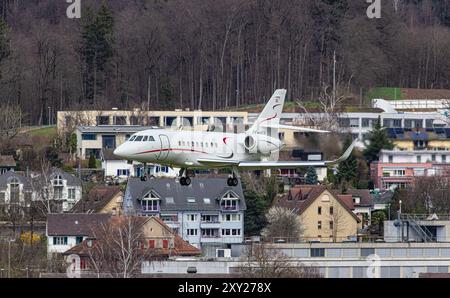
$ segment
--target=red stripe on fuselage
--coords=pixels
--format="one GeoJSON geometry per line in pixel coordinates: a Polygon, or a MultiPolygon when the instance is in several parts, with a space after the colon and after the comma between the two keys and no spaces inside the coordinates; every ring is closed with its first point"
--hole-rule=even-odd
{"type": "Polygon", "coordinates": [[[209,154],[206,152],[200,151],[189,149],[177,149],[170,148],[166,149],[161,149],[146,151],[135,154],[138,155],[149,153],[163,152],[168,151],[174,151],[189,152],[193,152],[198,153],[209,154]]]}

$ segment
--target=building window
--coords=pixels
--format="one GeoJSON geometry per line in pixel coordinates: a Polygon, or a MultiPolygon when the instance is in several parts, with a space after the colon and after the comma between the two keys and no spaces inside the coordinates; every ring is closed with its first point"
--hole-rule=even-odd
{"type": "Polygon", "coordinates": [[[89,141],[93,141],[97,140],[97,134],[93,134],[85,133],[86,134],[82,134],[82,140],[89,141]]]}
{"type": "Polygon", "coordinates": [[[331,221],[329,223],[329,229],[332,230],[334,229],[334,223],[335,222],[331,221]]]}
{"type": "Polygon", "coordinates": [[[68,191],[68,199],[71,200],[75,200],[75,189],[73,188],[69,188],[68,191]]]}
{"type": "Polygon", "coordinates": [[[76,239],[76,244],[81,244],[79,243],[83,242],[83,237],[81,236],[77,236],[76,239]]]}
{"type": "Polygon", "coordinates": [[[142,200],[141,203],[142,211],[145,212],[158,212],[159,210],[159,198],[156,196],[151,192],[145,196],[142,200]]]}
{"type": "Polygon", "coordinates": [[[19,181],[17,178],[13,178],[10,182],[10,202],[13,203],[19,203],[20,191],[19,185],[19,181]]]}
{"type": "Polygon", "coordinates": [[[241,230],[239,229],[232,229],[232,235],[235,236],[240,236],[241,234],[241,230]]]}
{"type": "Polygon", "coordinates": [[[187,221],[192,222],[196,222],[197,220],[197,215],[195,214],[191,214],[187,215],[187,221]]]}
{"type": "Polygon", "coordinates": [[[322,213],[322,207],[319,206],[318,209],[318,215],[321,215],[322,213]]]}
{"type": "Polygon", "coordinates": [[[124,125],[128,124],[126,122],[126,116],[114,116],[114,125],[124,125]]]}
{"type": "Polygon", "coordinates": [[[222,221],[227,222],[237,222],[241,221],[241,215],[239,214],[222,214],[222,221]]]}
{"type": "Polygon", "coordinates": [[[130,170],[128,169],[118,169],[117,172],[117,176],[125,176],[129,177],[130,173],[130,170]]]}
{"type": "Polygon", "coordinates": [[[219,237],[219,229],[202,229],[202,237],[211,238],[215,238],[219,237]]]}
{"type": "Polygon", "coordinates": [[[201,221],[207,223],[217,223],[219,222],[219,218],[218,215],[202,215],[201,217],[201,221]]]}
{"type": "Polygon", "coordinates": [[[111,117],[107,116],[98,116],[96,117],[97,123],[97,125],[110,125],[110,121],[109,118],[111,117]]]}
{"type": "Polygon", "coordinates": [[[446,155],[442,155],[442,163],[446,163],[447,157],[446,155]]]}
{"type": "Polygon", "coordinates": [[[322,221],[318,221],[318,230],[321,230],[322,228],[322,221]]]}
{"type": "Polygon", "coordinates": [[[165,239],[164,240],[163,238],[162,243],[163,248],[167,248],[165,249],[169,248],[169,240],[165,239]]]}
{"type": "Polygon", "coordinates": [[[231,194],[233,193],[229,193],[221,199],[221,206],[222,210],[233,211],[237,211],[238,209],[238,198],[237,198],[231,194]]]}
{"type": "Polygon", "coordinates": [[[53,237],[53,245],[67,245],[68,241],[67,242],[68,237],[53,237]]]}
{"type": "Polygon", "coordinates": [[[150,249],[154,249],[155,247],[155,240],[148,240],[148,248],[150,249]]]}
{"type": "Polygon", "coordinates": [[[53,180],[53,186],[63,186],[63,180],[61,175],[56,175],[53,180]]]}
{"type": "Polygon", "coordinates": [[[432,156],[432,162],[436,162],[436,156],[434,153],[432,156]]]}
{"type": "Polygon", "coordinates": [[[230,236],[231,234],[231,230],[229,229],[222,229],[222,236],[230,236]]]}
{"type": "Polygon", "coordinates": [[[198,230],[196,229],[188,229],[187,231],[187,235],[190,236],[197,236],[198,232],[198,230]]]}
{"type": "Polygon", "coordinates": [[[334,207],[332,206],[331,205],[329,211],[330,215],[333,215],[334,213],[334,207]]]}
{"type": "Polygon", "coordinates": [[[313,257],[325,257],[325,249],[323,248],[311,248],[310,251],[310,256],[313,257]]]}
{"type": "Polygon", "coordinates": [[[422,158],[419,154],[419,156],[417,156],[417,163],[422,163],[422,158]]]}
{"type": "Polygon", "coordinates": [[[394,156],[390,155],[388,157],[389,162],[388,160],[389,163],[393,163],[393,157],[394,156]]]}

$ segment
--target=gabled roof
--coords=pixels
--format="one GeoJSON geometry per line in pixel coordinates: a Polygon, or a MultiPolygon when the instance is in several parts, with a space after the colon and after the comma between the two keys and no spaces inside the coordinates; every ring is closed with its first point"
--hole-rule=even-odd
{"type": "MultiPolygon", "coordinates": [[[[157,256],[162,256],[166,257],[173,256],[196,256],[201,254],[201,251],[184,240],[164,223],[160,218],[156,217],[135,217],[143,226],[150,221],[155,221],[173,237],[174,241],[174,248],[159,248],[155,249],[151,254],[152,257],[157,256]]],[[[88,245],[89,240],[93,241],[95,246],[95,239],[91,238],[86,240],[63,253],[63,255],[67,255],[76,254],[80,256],[89,256],[89,249],[91,249],[88,245]]],[[[109,221],[115,222],[119,222],[124,217],[112,217],[109,221]]],[[[147,239],[151,239],[151,237],[146,237],[147,239]]]]}
{"type": "Polygon", "coordinates": [[[346,192],[346,193],[351,195],[353,198],[358,197],[360,198],[360,203],[356,206],[372,206],[373,204],[373,198],[370,193],[370,190],[366,189],[348,189],[346,192]]]}
{"type": "Polygon", "coordinates": [[[20,174],[17,172],[13,172],[9,171],[0,176],[0,189],[4,189],[6,188],[8,183],[10,183],[12,179],[16,178],[19,182],[19,183],[24,185],[24,191],[31,191],[32,189],[31,179],[30,178],[20,174]]]}
{"type": "Polygon", "coordinates": [[[108,222],[112,215],[106,214],[75,214],[48,214],[47,219],[47,236],[78,236],[93,237],[93,230],[100,225],[108,222]]]}
{"type": "Polygon", "coordinates": [[[9,155],[5,156],[4,155],[0,155],[0,167],[16,167],[16,161],[15,161],[13,156],[9,155]]]}
{"type": "Polygon", "coordinates": [[[73,213],[98,213],[114,198],[118,195],[122,193],[120,186],[110,186],[98,185],[91,189],[91,190],[86,196],[75,204],[71,211],[73,213]]]}
{"type": "Polygon", "coordinates": [[[172,178],[156,178],[143,182],[138,178],[129,178],[123,204],[123,208],[127,213],[136,210],[140,207],[138,203],[145,195],[152,191],[161,199],[160,206],[162,212],[167,211],[220,211],[220,205],[217,199],[222,197],[231,191],[239,197],[240,210],[246,210],[245,200],[241,184],[235,187],[229,187],[225,178],[196,178],[192,179],[192,184],[188,187],[180,185],[179,182],[172,178]],[[187,198],[194,198],[196,203],[189,203],[187,198]],[[173,203],[167,202],[166,198],[173,198],[173,203]],[[205,203],[204,198],[210,199],[210,203],[205,203]]]}
{"type": "Polygon", "coordinates": [[[52,168],[50,173],[49,175],[49,179],[53,179],[56,177],[55,176],[59,175],[61,176],[63,180],[67,180],[67,185],[70,186],[81,186],[81,179],[58,168],[54,167],[55,168],[52,168]]]}
{"type": "Polygon", "coordinates": [[[351,210],[347,203],[336,193],[330,189],[325,186],[319,185],[317,186],[303,185],[292,187],[287,195],[278,200],[275,204],[277,206],[290,209],[295,211],[300,216],[323,192],[328,191],[342,206],[346,211],[348,211],[357,222],[360,222],[360,220],[351,210]]]}

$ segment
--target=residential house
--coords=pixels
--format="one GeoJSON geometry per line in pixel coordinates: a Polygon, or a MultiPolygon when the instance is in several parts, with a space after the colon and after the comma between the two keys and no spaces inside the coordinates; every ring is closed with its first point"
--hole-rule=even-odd
{"type": "MultiPolygon", "coordinates": [[[[121,159],[113,154],[113,150],[109,149],[103,149],[101,152],[102,169],[104,170],[106,177],[118,178],[120,182],[126,180],[130,177],[140,177],[142,173],[143,169],[143,164],[136,162],[129,163],[128,161],[121,159]]],[[[162,166],[158,165],[148,164],[147,167],[147,174],[151,177],[170,177],[175,178],[179,172],[179,168],[171,168],[167,166],[162,166]]]]}
{"type": "Polygon", "coordinates": [[[196,247],[201,248],[205,251],[214,247],[226,247],[231,244],[244,242],[244,214],[246,206],[241,184],[235,187],[229,187],[224,178],[195,178],[189,187],[181,186],[177,180],[166,178],[158,178],[143,182],[136,178],[130,178],[126,189],[123,206],[125,213],[143,216],[154,216],[159,217],[185,240],[196,247]]]}
{"type": "Polygon", "coordinates": [[[46,178],[42,174],[34,179],[39,180],[40,186],[47,190],[49,195],[50,199],[59,204],[58,210],[65,212],[69,212],[77,202],[81,199],[82,195],[82,187],[81,180],[77,177],[73,175],[63,171],[57,168],[53,168],[50,172],[46,178]]]}
{"type": "Polygon", "coordinates": [[[0,175],[2,175],[7,172],[11,171],[15,171],[14,170],[16,166],[16,161],[15,161],[13,156],[9,156],[9,155],[6,156],[0,155],[0,175]]]}
{"type": "Polygon", "coordinates": [[[60,254],[65,252],[71,248],[83,242],[85,239],[93,237],[95,228],[102,224],[106,224],[111,217],[111,214],[81,214],[68,213],[64,214],[48,214],[47,219],[46,231],[47,241],[47,251],[49,256],[56,254],[60,254]]]}
{"type": "Polygon", "coordinates": [[[46,175],[30,173],[29,177],[17,172],[7,172],[0,176],[0,204],[4,204],[4,206],[11,206],[13,203],[22,207],[30,207],[31,201],[42,200],[49,200],[57,206],[56,211],[67,212],[81,199],[82,191],[81,180],[74,176],[56,168],[52,168],[46,175]]]}
{"type": "Polygon", "coordinates": [[[300,185],[292,188],[287,195],[275,202],[275,206],[287,208],[294,211],[298,215],[303,231],[301,238],[306,241],[339,242],[357,239],[357,233],[359,228],[361,228],[361,220],[352,211],[341,197],[325,186],[314,186],[300,185]]]}
{"type": "Polygon", "coordinates": [[[13,172],[9,171],[0,176],[0,205],[1,209],[0,212],[9,212],[11,206],[17,206],[22,208],[26,208],[30,206],[31,202],[35,199],[35,194],[32,183],[31,179],[17,172],[13,172]]]}
{"type": "Polygon", "coordinates": [[[371,215],[373,207],[373,198],[371,194],[370,195],[370,190],[352,189],[348,189],[345,194],[337,194],[341,199],[353,213],[357,215],[362,222],[362,226],[365,227],[369,226],[371,221],[371,215]]]}
{"type": "Polygon", "coordinates": [[[378,189],[403,188],[410,186],[417,177],[424,177],[441,176],[450,177],[450,129],[438,128],[432,129],[417,129],[413,130],[397,129],[388,129],[388,136],[394,141],[395,146],[394,150],[382,150],[379,157],[379,161],[371,164],[371,178],[374,182],[374,186],[378,189]]]}
{"type": "Polygon", "coordinates": [[[72,213],[105,213],[113,215],[121,215],[122,213],[123,192],[119,186],[111,186],[97,185],[89,191],[89,192],[83,199],[79,200],[71,210],[72,213]]]}
{"type": "MultiPolygon", "coordinates": [[[[144,242],[140,244],[142,250],[146,250],[147,256],[153,260],[162,260],[177,256],[187,256],[189,257],[201,255],[201,251],[185,241],[176,233],[170,228],[158,217],[138,217],[137,219],[140,221],[144,242]]],[[[93,254],[90,250],[94,249],[97,244],[96,239],[93,237],[85,240],[81,243],[64,252],[63,255],[72,258],[73,269],[77,269],[83,272],[93,271],[95,267],[92,265],[91,257],[93,254]],[[78,255],[79,261],[73,257],[78,255]]],[[[126,217],[114,217],[110,219],[110,224],[118,223],[122,220],[126,220],[126,217]]]]}

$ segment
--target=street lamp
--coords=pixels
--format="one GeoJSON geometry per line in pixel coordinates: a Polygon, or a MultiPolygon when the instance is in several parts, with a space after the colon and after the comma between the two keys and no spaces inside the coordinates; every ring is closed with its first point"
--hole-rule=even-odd
{"type": "Polygon", "coordinates": [[[50,127],[51,123],[51,108],[49,105],[48,110],[48,124],[50,127]]]}
{"type": "Polygon", "coordinates": [[[8,242],[8,278],[11,278],[11,243],[16,241],[14,240],[16,239],[9,239],[8,242]]]}

